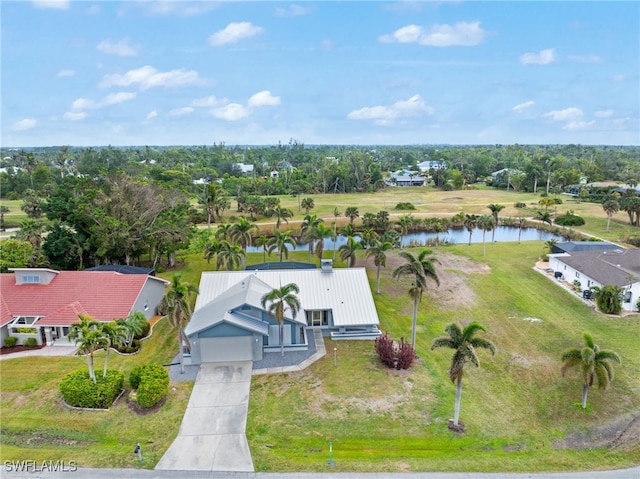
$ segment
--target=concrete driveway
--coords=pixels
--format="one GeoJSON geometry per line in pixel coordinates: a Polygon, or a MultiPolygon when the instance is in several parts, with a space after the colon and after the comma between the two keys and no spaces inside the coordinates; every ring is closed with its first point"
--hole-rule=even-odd
{"type": "Polygon", "coordinates": [[[245,433],[252,369],[252,361],[207,363],[201,365],[177,437],[156,466],[157,470],[230,471],[253,472],[254,468],[245,433]]]}

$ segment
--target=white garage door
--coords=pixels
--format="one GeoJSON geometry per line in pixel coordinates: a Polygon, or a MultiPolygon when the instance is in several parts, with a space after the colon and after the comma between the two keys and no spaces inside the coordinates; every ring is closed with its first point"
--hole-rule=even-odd
{"type": "Polygon", "coordinates": [[[253,360],[253,336],[239,336],[237,337],[207,338],[201,338],[200,342],[201,362],[219,362],[236,361],[253,360]]]}

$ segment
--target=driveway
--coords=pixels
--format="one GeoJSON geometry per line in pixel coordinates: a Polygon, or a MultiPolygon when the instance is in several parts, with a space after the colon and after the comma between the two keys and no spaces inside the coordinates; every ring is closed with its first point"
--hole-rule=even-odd
{"type": "Polygon", "coordinates": [[[241,362],[205,363],[201,365],[177,437],[156,466],[157,470],[226,471],[254,472],[253,463],[245,433],[252,368],[252,361],[241,362]]]}

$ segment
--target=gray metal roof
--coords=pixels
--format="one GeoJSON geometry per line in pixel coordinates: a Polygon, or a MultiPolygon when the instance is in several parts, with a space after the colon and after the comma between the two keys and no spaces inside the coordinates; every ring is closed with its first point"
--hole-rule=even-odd
{"type": "Polygon", "coordinates": [[[568,253],[584,251],[589,251],[615,249],[620,249],[620,246],[608,242],[598,241],[570,241],[566,242],[555,243],[552,248],[553,253],[567,252],[568,253]]]}
{"type": "Polygon", "coordinates": [[[193,317],[188,326],[206,316],[197,313],[214,300],[216,305],[211,307],[220,310],[229,310],[244,303],[256,306],[261,309],[260,301],[263,294],[273,289],[293,282],[299,287],[301,308],[295,320],[306,324],[305,311],[330,309],[333,313],[334,326],[355,326],[378,325],[379,321],[365,268],[342,268],[324,272],[320,269],[306,270],[276,270],[254,271],[206,272],[202,274],[193,317]]]}
{"type": "Polygon", "coordinates": [[[558,256],[557,260],[570,266],[576,270],[603,285],[608,285],[625,286],[640,279],[640,250],[634,249],[617,249],[615,250],[574,252],[567,256],[558,256]]]}

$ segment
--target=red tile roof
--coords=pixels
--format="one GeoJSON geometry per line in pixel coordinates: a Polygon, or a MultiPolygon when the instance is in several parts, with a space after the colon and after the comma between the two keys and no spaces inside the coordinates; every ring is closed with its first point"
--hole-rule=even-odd
{"type": "Polygon", "coordinates": [[[60,271],[49,284],[17,284],[14,273],[0,274],[0,326],[9,322],[13,316],[42,316],[37,324],[63,326],[78,321],[78,314],[89,315],[96,320],[107,321],[128,316],[147,281],[159,280],[144,274],[123,274],[115,272],[81,271],[60,271]]]}

